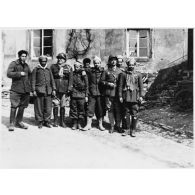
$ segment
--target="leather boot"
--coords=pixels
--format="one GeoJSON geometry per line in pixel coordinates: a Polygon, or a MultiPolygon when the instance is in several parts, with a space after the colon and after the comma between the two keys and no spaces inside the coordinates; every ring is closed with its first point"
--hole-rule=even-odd
{"type": "Polygon", "coordinates": [[[28,129],[28,126],[24,125],[22,121],[23,119],[24,108],[23,107],[19,107],[18,110],[16,118],[16,127],[24,129],[28,129]]]}
{"type": "Polygon", "coordinates": [[[78,125],[77,125],[79,130],[83,130],[82,126],[83,120],[84,119],[78,119],[78,125]]]}
{"type": "Polygon", "coordinates": [[[54,122],[53,126],[56,127],[58,127],[58,107],[54,107],[53,110],[54,122]]]}
{"type": "Polygon", "coordinates": [[[63,107],[61,108],[60,109],[60,126],[66,128],[65,119],[65,108],[63,107]]]}
{"type": "Polygon", "coordinates": [[[99,120],[99,128],[101,131],[105,131],[105,128],[103,126],[103,118],[99,118],[98,122],[99,120]]]}
{"type": "Polygon", "coordinates": [[[10,115],[10,124],[8,130],[10,131],[14,131],[15,117],[16,113],[16,109],[15,108],[11,108],[10,115]]]}
{"type": "Polygon", "coordinates": [[[130,134],[131,121],[130,116],[131,115],[127,114],[124,119],[125,119],[125,124],[126,122],[125,126],[126,124],[126,129],[125,129],[123,134],[122,135],[122,136],[126,136],[130,134]]]}
{"type": "Polygon", "coordinates": [[[92,121],[92,117],[87,117],[87,122],[86,126],[81,130],[85,131],[92,129],[91,128],[92,121]]]}
{"type": "Polygon", "coordinates": [[[113,133],[114,131],[114,114],[112,112],[108,112],[108,116],[110,124],[111,124],[111,129],[110,127],[109,133],[113,133]]]}
{"type": "Polygon", "coordinates": [[[77,128],[77,119],[73,119],[73,123],[72,130],[76,130],[77,128]]]}
{"type": "Polygon", "coordinates": [[[130,129],[130,136],[132,137],[136,137],[134,133],[135,129],[136,131],[137,121],[137,117],[132,117],[132,123],[130,129]]]}

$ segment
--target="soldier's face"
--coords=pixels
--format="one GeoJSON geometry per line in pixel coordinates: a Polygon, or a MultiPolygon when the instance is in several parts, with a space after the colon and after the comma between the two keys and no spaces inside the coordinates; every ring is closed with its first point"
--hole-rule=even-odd
{"type": "Polygon", "coordinates": [[[89,68],[90,67],[90,63],[85,63],[84,66],[84,68],[89,68]]]}
{"type": "Polygon", "coordinates": [[[134,70],[135,64],[130,62],[129,64],[128,62],[128,68],[131,72],[132,71],[134,70]]]}
{"type": "Polygon", "coordinates": [[[115,59],[111,59],[110,63],[112,66],[116,66],[117,62],[117,60],[115,59]]]}
{"type": "Polygon", "coordinates": [[[122,59],[118,59],[118,66],[122,66],[123,59],[122,61],[122,59]]]}
{"type": "Polygon", "coordinates": [[[94,67],[96,68],[100,68],[101,64],[99,61],[94,61],[94,67]]]}
{"type": "Polygon", "coordinates": [[[74,65],[74,67],[75,71],[76,71],[80,70],[81,66],[79,65],[74,65]]]}
{"type": "Polygon", "coordinates": [[[60,65],[66,62],[65,59],[61,58],[58,58],[58,64],[60,64],[60,65]]]}
{"type": "Polygon", "coordinates": [[[47,65],[47,60],[45,59],[41,60],[40,61],[40,65],[43,67],[45,67],[46,63],[47,65]]]}
{"type": "Polygon", "coordinates": [[[26,61],[27,55],[26,54],[22,54],[19,58],[22,63],[24,63],[26,61]]]}

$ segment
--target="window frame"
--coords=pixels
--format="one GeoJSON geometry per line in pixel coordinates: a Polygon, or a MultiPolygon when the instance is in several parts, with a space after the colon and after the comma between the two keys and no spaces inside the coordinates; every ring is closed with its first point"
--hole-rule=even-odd
{"type": "Polygon", "coordinates": [[[52,56],[47,58],[49,59],[47,60],[49,60],[53,59],[54,49],[54,45],[53,41],[54,39],[54,30],[52,29],[48,29],[51,30],[52,30],[52,36],[44,36],[44,30],[48,30],[47,29],[34,29],[30,30],[31,41],[31,45],[30,46],[31,50],[30,55],[31,53],[31,59],[34,60],[38,60],[39,57],[37,57],[33,56],[34,44],[34,30],[40,30],[41,32],[41,37],[40,35],[41,41],[41,47],[40,51],[41,49],[41,54],[39,55],[43,55],[44,51],[44,46],[45,48],[44,43],[44,37],[52,37],[52,47],[51,45],[52,49],[52,56]]]}
{"type": "Polygon", "coordinates": [[[127,57],[130,57],[130,38],[131,40],[130,35],[130,30],[138,31],[136,32],[137,36],[136,34],[137,43],[138,47],[137,45],[137,56],[135,56],[136,60],[139,61],[148,61],[151,56],[151,29],[146,28],[142,29],[132,29],[134,28],[130,29],[131,28],[127,29],[126,30],[126,51],[127,57]],[[140,30],[146,30],[147,32],[147,56],[139,56],[140,44],[140,30]]]}

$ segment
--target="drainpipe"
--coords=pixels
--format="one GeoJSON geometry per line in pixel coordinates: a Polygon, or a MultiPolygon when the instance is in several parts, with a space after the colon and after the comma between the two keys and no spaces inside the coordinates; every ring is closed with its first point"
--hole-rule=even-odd
{"type": "Polygon", "coordinates": [[[193,70],[193,29],[188,29],[188,67],[187,65],[188,70],[193,70]]]}

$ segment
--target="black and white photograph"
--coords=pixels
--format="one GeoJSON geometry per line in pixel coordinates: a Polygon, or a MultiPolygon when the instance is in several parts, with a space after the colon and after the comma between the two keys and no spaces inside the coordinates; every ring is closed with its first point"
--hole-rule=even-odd
{"type": "Polygon", "coordinates": [[[193,44],[194,28],[125,28],[0,28],[0,50],[2,80],[1,85],[1,113],[0,168],[5,169],[59,169],[63,168],[68,169],[94,169],[99,168],[103,169],[168,168],[194,168],[193,149],[193,44]]]}

